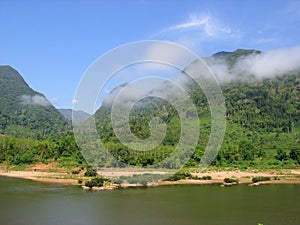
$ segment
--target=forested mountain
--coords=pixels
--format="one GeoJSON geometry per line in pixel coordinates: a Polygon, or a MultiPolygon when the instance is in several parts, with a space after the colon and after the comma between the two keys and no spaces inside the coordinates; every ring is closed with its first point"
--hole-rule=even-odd
{"type": "MultiPolygon", "coordinates": [[[[241,164],[246,166],[253,165],[281,165],[292,163],[294,159],[300,163],[300,72],[293,72],[267,78],[260,78],[250,74],[237,74],[235,78],[220,84],[225,98],[227,113],[226,111],[227,128],[223,144],[214,164],[221,165],[241,164]]],[[[163,100],[151,97],[141,101],[132,109],[129,121],[131,131],[138,137],[144,139],[150,135],[149,122],[153,117],[160,117],[167,125],[167,133],[165,139],[155,150],[144,153],[135,152],[133,157],[130,149],[120,143],[114,133],[111,122],[111,104],[103,104],[96,114],[96,121],[99,135],[112,154],[122,161],[134,165],[147,165],[159,162],[173,151],[178,142],[180,135],[180,120],[177,112],[171,105],[163,100]]],[[[200,121],[200,137],[198,145],[189,165],[195,166],[199,163],[208,140],[210,129],[210,114],[207,101],[202,90],[191,80],[187,85],[189,88],[188,92],[196,106],[200,121]]],[[[239,49],[233,52],[220,52],[207,59],[208,64],[216,61],[225,63],[229,71],[234,68],[239,60],[249,55],[261,54],[260,51],[239,49]]]]}
{"type": "Polygon", "coordinates": [[[263,52],[253,49],[248,49],[250,50],[242,49],[238,49],[233,52],[228,52],[224,51],[218,52],[214,54],[209,58],[214,59],[221,59],[225,61],[228,65],[230,67],[237,63],[237,62],[240,58],[245,57],[249,55],[256,54],[260,54],[263,52]]]}
{"type": "Polygon", "coordinates": [[[76,115],[76,117],[74,117],[78,120],[77,121],[73,121],[74,125],[76,125],[84,121],[90,117],[91,115],[85,112],[80,110],[78,111],[74,111],[71,109],[58,109],[61,113],[67,120],[72,121],[72,113],[75,113],[76,115]]]}
{"type": "Polygon", "coordinates": [[[9,136],[16,137],[40,139],[44,139],[49,137],[58,136],[67,132],[71,129],[70,124],[56,108],[46,99],[44,95],[31,89],[18,72],[9,66],[0,66],[0,133],[9,136]]]}
{"type": "MultiPolygon", "coordinates": [[[[210,65],[216,66],[212,63],[221,63],[222,67],[226,66],[226,73],[236,73],[230,75],[228,79],[221,79],[220,83],[226,103],[226,118],[227,122],[224,140],[219,152],[213,163],[218,166],[232,166],[242,168],[246,168],[250,166],[265,167],[290,167],[300,163],[300,72],[295,71],[264,77],[248,74],[236,69],[240,60],[248,56],[254,56],[264,54],[256,50],[239,50],[232,52],[220,52],[204,60],[210,65]]],[[[54,108],[41,94],[32,90],[15,70],[8,66],[1,66],[0,71],[0,133],[7,136],[0,135],[0,160],[12,164],[20,164],[51,160],[60,160],[64,162],[71,159],[80,165],[84,162],[72,134],[62,135],[69,130],[70,124],[59,111],[54,108]],[[16,137],[41,139],[55,135],[59,138],[37,141],[11,138],[16,137]]],[[[180,138],[181,132],[180,118],[174,106],[161,98],[150,97],[140,100],[131,110],[129,121],[131,132],[140,139],[145,139],[150,136],[149,122],[155,117],[159,118],[159,122],[167,125],[166,135],[161,144],[151,151],[135,151],[122,144],[116,136],[111,124],[111,103],[118,90],[128,84],[124,84],[114,89],[91,120],[87,119],[81,126],[89,129],[89,123],[95,118],[98,134],[104,144],[117,161],[102,160],[107,156],[99,154],[99,143],[88,136],[89,132],[83,132],[81,137],[90,150],[91,157],[96,166],[112,166],[121,161],[132,165],[145,166],[152,165],[164,161],[165,167],[177,168],[181,161],[169,157],[176,147],[180,138]]],[[[211,121],[209,107],[205,96],[201,89],[191,80],[186,80],[185,87],[197,110],[200,124],[200,134],[198,144],[194,153],[186,166],[198,166],[203,154],[210,135],[211,121]]],[[[155,91],[170,89],[166,86],[155,91]]],[[[194,117],[196,115],[192,114],[188,116],[194,117]]]]}

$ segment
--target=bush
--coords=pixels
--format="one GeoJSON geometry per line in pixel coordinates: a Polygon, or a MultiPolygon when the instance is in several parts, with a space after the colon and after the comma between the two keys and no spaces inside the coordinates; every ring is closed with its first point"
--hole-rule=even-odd
{"type": "Polygon", "coordinates": [[[204,180],[211,180],[213,178],[210,176],[203,176],[199,179],[204,180]]]}
{"type": "Polygon", "coordinates": [[[105,181],[110,182],[110,180],[106,178],[100,177],[95,177],[97,178],[93,178],[90,180],[85,182],[85,186],[90,187],[88,188],[97,187],[102,187],[105,181]]]}
{"type": "Polygon", "coordinates": [[[117,184],[121,184],[125,181],[123,179],[119,178],[115,180],[114,183],[117,184]]]}
{"type": "Polygon", "coordinates": [[[80,173],[80,170],[72,170],[71,173],[75,175],[80,173]]]}
{"type": "Polygon", "coordinates": [[[192,175],[188,172],[184,172],[180,171],[176,173],[170,177],[164,180],[167,181],[173,181],[182,180],[188,178],[192,178],[192,175]]]}
{"type": "Polygon", "coordinates": [[[92,169],[88,169],[84,174],[85,177],[94,177],[98,174],[97,173],[96,171],[92,169]]]}
{"type": "Polygon", "coordinates": [[[256,177],[252,178],[252,181],[253,183],[265,181],[270,181],[271,179],[272,178],[268,177],[258,176],[260,177],[256,177]]]}
{"type": "Polygon", "coordinates": [[[198,180],[210,180],[213,178],[210,176],[201,176],[203,177],[192,176],[191,179],[198,180]]]}
{"type": "Polygon", "coordinates": [[[226,183],[238,183],[238,180],[237,179],[229,178],[225,178],[224,181],[226,183]]]}

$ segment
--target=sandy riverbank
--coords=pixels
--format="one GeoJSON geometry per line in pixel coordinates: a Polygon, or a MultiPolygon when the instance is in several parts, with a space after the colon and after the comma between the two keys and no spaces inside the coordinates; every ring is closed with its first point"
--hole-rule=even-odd
{"type": "MultiPolygon", "coordinates": [[[[193,176],[202,177],[206,176],[210,176],[212,180],[194,180],[190,179],[174,181],[165,181],[154,183],[147,184],[149,186],[177,185],[194,184],[194,185],[215,184],[224,184],[224,179],[227,178],[237,179],[239,184],[253,184],[252,178],[257,177],[270,177],[271,179],[270,181],[262,182],[255,183],[253,186],[264,184],[300,184],[300,169],[295,170],[274,170],[261,172],[253,170],[245,171],[236,170],[226,171],[216,171],[198,172],[192,173],[193,176]]],[[[128,187],[138,186],[136,185],[125,184],[121,186],[125,188],[128,187]]],[[[231,185],[230,183],[226,185],[231,185]]]]}
{"type": "MultiPolygon", "coordinates": [[[[206,176],[210,176],[212,180],[181,180],[172,182],[170,181],[165,181],[147,184],[150,186],[174,185],[193,184],[197,185],[208,184],[223,184],[225,178],[232,178],[238,180],[242,184],[251,184],[253,177],[263,176],[264,177],[270,177],[271,181],[257,183],[259,184],[300,184],[300,169],[286,170],[257,171],[253,170],[242,171],[238,170],[229,170],[227,171],[220,171],[208,170],[204,172],[193,172],[191,175],[201,177],[206,176]]],[[[68,185],[79,185],[78,180],[83,178],[82,174],[80,175],[73,175],[65,169],[58,169],[54,172],[50,172],[53,168],[50,170],[51,165],[46,168],[42,165],[35,165],[35,166],[28,168],[24,171],[6,170],[8,169],[0,166],[0,176],[4,176],[18,178],[27,179],[41,182],[54,183],[68,185]]],[[[158,173],[153,171],[145,171],[131,172],[120,169],[116,171],[116,170],[105,169],[100,171],[100,174],[109,178],[121,176],[132,176],[133,174],[150,173],[158,173]]],[[[124,188],[137,186],[139,185],[125,183],[120,186],[124,188]]],[[[106,188],[100,188],[100,190],[107,189],[113,189],[111,185],[106,188]]],[[[115,189],[119,186],[113,185],[115,189]]],[[[88,177],[83,180],[89,179],[88,177]]]]}
{"type": "Polygon", "coordinates": [[[78,185],[78,183],[77,179],[73,179],[67,178],[67,174],[57,173],[44,172],[28,171],[10,171],[8,172],[0,171],[0,176],[5,176],[9,177],[26,179],[31,180],[42,182],[51,183],[63,184],[68,185],[78,185]]]}
{"type": "Polygon", "coordinates": [[[2,165],[0,165],[0,176],[3,176],[17,178],[32,180],[42,182],[50,183],[54,183],[68,185],[78,185],[78,182],[79,176],[70,174],[69,170],[65,168],[58,167],[56,163],[51,163],[47,164],[37,163],[38,164],[31,165],[27,167],[22,170],[16,170],[12,166],[12,168],[2,165]]]}

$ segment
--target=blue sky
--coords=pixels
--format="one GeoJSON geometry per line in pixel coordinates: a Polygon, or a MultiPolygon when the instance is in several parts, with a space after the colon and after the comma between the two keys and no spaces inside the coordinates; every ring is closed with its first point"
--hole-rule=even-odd
{"type": "Polygon", "coordinates": [[[45,94],[48,99],[58,108],[71,108],[77,85],[85,71],[93,61],[111,49],[125,43],[150,39],[173,41],[189,48],[201,56],[207,56],[219,51],[230,51],[240,48],[253,48],[265,51],[280,48],[294,47],[300,45],[300,1],[281,1],[271,0],[249,1],[211,1],[191,0],[181,1],[177,0],[163,1],[148,0],[126,1],[73,1],[69,0],[35,1],[0,0],[0,65],[10,65],[17,69],[32,88],[45,94]]]}

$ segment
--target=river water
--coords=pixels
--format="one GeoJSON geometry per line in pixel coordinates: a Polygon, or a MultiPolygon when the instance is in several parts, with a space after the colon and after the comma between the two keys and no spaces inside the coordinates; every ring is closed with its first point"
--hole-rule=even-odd
{"type": "Polygon", "coordinates": [[[220,187],[216,185],[182,185],[145,188],[139,188],[97,192],[85,191],[78,187],[42,183],[19,179],[0,177],[0,225],[56,225],[136,225],[150,224],[161,225],[256,225],[260,223],[267,225],[300,225],[300,185],[267,185],[255,187],[249,187],[245,185],[239,185],[231,187],[220,187]]]}

